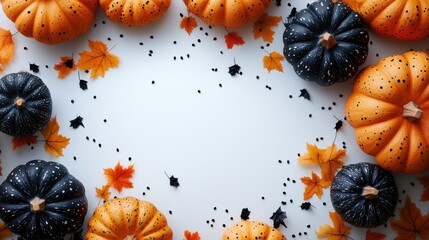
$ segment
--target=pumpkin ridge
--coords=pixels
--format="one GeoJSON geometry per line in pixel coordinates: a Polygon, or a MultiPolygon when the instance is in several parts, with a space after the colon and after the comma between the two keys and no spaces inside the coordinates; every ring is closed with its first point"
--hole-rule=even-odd
{"type": "MultiPolygon", "coordinates": [[[[62,13],[64,22],[63,21],[60,27],[62,28],[65,24],[66,24],[70,26],[73,26],[73,22],[70,18],[70,17],[68,13],[65,9],[68,7],[64,6],[58,4],[61,3],[65,4],[65,1],[55,1],[56,5],[56,8],[62,13]]],[[[78,27],[68,27],[68,34],[76,35],[81,32],[80,28],[82,27],[80,26],[78,27]]],[[[85,10],[90,11],[91,10],[87,9],[85,10]]],[[[83,11],[85,11],[84,10],[80,10],[83,11]]],[[[78,5],[81,6],[83,5],[78,5]]],[[[61,31],[56,31],[59,32],[61,31]]],[[[49,23],[48,25],[50,25],[49,23]]]]}
{"type": "Polygon", "coordinates": [[[156,224],[158,220],[159,222],[164,217],[158,212],[157,212],[156,208],[151,209],[148,211],[147,208],[149,206],[145,206],[146,211],[145,212],[149,212],[152,213],[149,217],[148,221],[144,224],[142,229],[141,230],[141,234],[144,235],[144,236],[153,234],[158,231],[164,228],[165,227],[160,224],[156,224]]]}

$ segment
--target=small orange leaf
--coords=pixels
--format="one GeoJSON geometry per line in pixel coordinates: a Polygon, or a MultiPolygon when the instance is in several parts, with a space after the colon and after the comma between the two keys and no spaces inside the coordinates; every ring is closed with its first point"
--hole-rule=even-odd
{"type": "Polygon", "coordinates": [[[199,236],[198,232],[191,233],[190,231],[186,230],[184,233],[185,239],[183,240],[200,240],[200,236],[199,236]]]}
{"type": "Polygon", "coordinates": [[[133,188],[133,184],[129,179],[133,176],[134,170],[134,165],[131,165],[126,168],[125,168],[118,162],[114,168],[114,169],[110,168],[104,169],[104,173],[108,181],[108,184],[114,188],[120,193],[122,190],[122,188],[133,188]]]}
{"type": "Polygon", "coordinates": [[[193,29],[197,27],[198,26],[197,22],[194,17],[190,16],[186,17],[183,17],[180,24],[180,27],[185,30],[188,34],[189,36],[192,33],[193,29]]]}
{"type": "Polygon", "coordinates": [[[243,45],[245,43],[242,37],[240,36],[235,32],[230,32],[224,36],[226,45],[227,45],[227,48],[230,49],[235,45],[243,45]]]}
{"type": "Polygon", "coordinates": [[[298,158],[298,162],[303,165],[315,165],[319,164],[320,158],[320,152],[319,148],[315,145],[312,145],[307,143],[307,153],[306,153],[298,158]]]}
{"type": "Polygon", "coordinates": [[[345,225],[344,221],[341,218],[338,213],[334,212],[329,212],[330,217],[333,223],[333,227],[327,224],[322,225],[316,233],[317,238],[326,238],[329,240],[344,240],[348,239],[348,238],[347,234],[351,231],[351,227],[345,225]]]}
{"type": "Polygon", "coordinates": [[[270,16],[266,13],[264,13],[261,18],[254,23],[253,29],[253,33],[254,39],[256,39],[262,37],[264,41],[271,43],[273,42],[273,36],[275,32],[271,29],[274,27],[279,25],[278,24],[282,19],[282,17],[278,16],[270,16]]]}
{"type": "Polygon", "coordinates": [[[366,233],[365,240],[384,240],[386,236],[387,235],[380,233],[376,232],[372,232],[369,228],[366,233]]]}
{"type": "Polygon", "coordinates": [[[55,156],[63,156],[63,150],[69,143],[70,139],[64,136],[60,135],[59,136],[59,131],[60,127],[57,121],[55,115],[50,121],[41,131],[42,135],[44,136],[45,142],[45,151],[55,156]]]}
{"type": "Polygon", "coordinates": [[[321,152],[322,157],[320,161],[320,166],[322,170],[322,180],[328,182],[332,182],[335,176],[336,171],[344,165],[344,161],[340,160],[346,156],[346,151],[343,149],[337,150],[336,145],[332,144],[321,152]]]}
{"type": "Polygon", "coordinates": [[[276,70],[280,72],[283,72],[283,70],[281,61],[285,59],[285,57],[281,54],[275,51],[272,52],[268,55],[264,56],[263,61],[263,65],[268,71],[269,72],[273,70],[276,70]]]}
{"type": "Polygon", "coordinates": [[[10,31],[2,28],[0,28],[0,72],[4,71],[4,66],[6,66],[10,61],[13,57],[15,52],[14,43],[12,39],[12,35],[10,31]]]}
{"type": "Polygon", "coordinates": [[[305,188],[304,195],[304,200],[306,200],[310,199],[313,195],[318,195],[316,196],[320,199],[323,193],[323,188],[325,188],[329,186],[324,182],[321,179],[316,173],[312,172],[312,177],[302,177],[301,180],[306,186],[305,188]]]}
{"type": "Polygon", "coordinates": [[[78,61],[77,65],[79,69],[87,70],[91,70],[90,75],[91,78],[95,78],[99,76],[104,77],[105,72],[111,68],[116,68],[119,64],[119,58],[116,56],[110,53],[105,43],[98,41],[94,41],[88,40],[91,51],[84,51],[80,53],[79,52],[80,58],[78,61]]]}
{"type": "Polygon", "coordinates": [[[424,177],[419,178],[420,183],[422,184],[424,188],[424,192],[422,193],[421,198],[420,200],[423,201],[429,201],[429,175],[424,177]]]}
{"type": "Polygon", "coordinates": [[[71,71],[73,71],[77,69],[77,67],[75,63],[73,58],[68,56],[65,56],[60,58],[60,63],[54,65],[54,69],[58,71],[58,78],[64,78],[69,75],[71,71]]]}
{"type": "Polygon", "coordinates": [[[96,195],[97,197],[102,199],[104,200],[108,200],[108,198],[109,198],[111,194],[110,189],[110,185],[104,185],[100,188],[96,188],[96,195]]]}
{"type": "Polygon", "coordinates": [[[405,205],[399,210],[400,214],[400,220],[392,219],[390,222],[391,227],[397,232],[397,236],[394,240],[412,240],[417,239],[417,236],[420,236],[420,239],[429,239],[429,213],[423,216],[420,209],[416,207],[416,206],[411,200],[409,196],[407,196],[405,201],[405,205]]]}
{"type": "Polygon", "coordinates": [[[11,237],[13,234],[9,229],[5,223],[3,222],[1,222],[0,225],[0,239],[4,239],[8,237],[11,237]]]}
{"type": "Polygon", "coordinates": [[[29,135],[31,136],[23,137],[14,137],[12,138],[13,150],[17,150],[16,149],[21,147],[27,144],[36,144],[37,142],[37,136],[35,135],[29,135]]]}

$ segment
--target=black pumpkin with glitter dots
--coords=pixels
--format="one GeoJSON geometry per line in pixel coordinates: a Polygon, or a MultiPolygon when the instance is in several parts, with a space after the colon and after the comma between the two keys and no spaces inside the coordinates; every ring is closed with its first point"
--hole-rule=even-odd
{"type": "Polygon", "coordinates": [[[45,126],[49,122],[52,111],[52,101],[49,89],[41,79],[37,76],[27,72],[19,72],[17,73],[11,73],[2,77],[0,80],[0,131],[6,134],[16,137],[25,137],[35,133],[45,126]]]}
{"type": "Polygon", "coordinates": [[[38,160],[33,160],[23,165],[15,167],[0,186],[0,217],[12,232],[19,235],[26,240],[53,240],[62,239],[67,234],[72,234],[82,227],[88,208],[88,204],[83,184],[69,173],[66,167],[57,162],[38,160]]]}
{"type": "Polygon", "coordinates": [[[304,80],[313,81],[322,86],[329,86],[333,84],[351,79],[357,73],[359,66],[366,61],[368,54],[369,35],[360,16],[345,4],[340,2],[333,3],[331,0],[320,0],[311,4],[306,8],[298,12],[293,16],[289,17],[283,36],[284,47],[283,52],[286,59],[293,67],[296,74],[304,80]]]}

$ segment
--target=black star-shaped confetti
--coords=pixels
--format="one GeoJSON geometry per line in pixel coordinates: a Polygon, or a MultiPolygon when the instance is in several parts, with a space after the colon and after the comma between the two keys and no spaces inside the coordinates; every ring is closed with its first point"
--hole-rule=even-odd
{"type": "Polygon", "coordinates": [[[89,82],[80,78],[80,74],[78,71],[79,85],[82,90],[87,90],[88,88],[87,83],[89,82]]]}
{"type": "Polygon", "coordinates": [[[305,89],[301,89],[300,92],[300,93],[299,97],[303,97],[305,99],[310,100],[310,96],[309,92],[305,89]]]}
{"type": "Polygon", "coordinates": [[[337,132],[340,130],[343,125],[343,121],[339,119],[338,118],[334,128],[337,132]]]}
{"type": "Polygon", "coordinates": [[[240,217],[242,220],[247,220],[249,219],[250,211],[249,212],[248,208],[243,208],[241,212],[240,217]]]}
{"type": "Polygon", "coordinates": [[[39,71],[39,66],[38,65],[34,63],[30,63],[30,70],[34,72],[34,73],[38,73],[39,71]]]}
{"type": "Polygon", "coordinates": [[[228,73],[232,76],[234,76],[239,73],[239,72],[241,68],[238,64],[235,64],[229,67],[229,71],[228,73]]]}
{"type": "Polygon", "coordinates": [[[75,128],[73,129],[77,129],[80,126],[84,127],[84,125],[82,121],[83,121],[83,118],[80,116],[79,116],[74,119],[70,121],[70,127],[75,128]]]}
{"type": "Polygon", "coordinates": [[[287,228],[286,224],[284,223],[284,219],[287,218],[286,213],[281,210],[281,207],[279,207],[273,214],[270,218],[272,221],[273,219],[273,225],[276,229],[277,228],[281,225],[282,225],[287,228]]]}
{"type": "Polygon", "coordinates": [[[174,175],[170,176],[167,175],[167,173],[165,173],[168,178],[169,178],[170,182],[170,186],[179,187],[180,185],[178,181],[178,178],[174,177],[174,175]]]}
{"type": "Polygon", "coordinates": [[[300,206],[301,210],[309,210],[312,205],[310,202],[303,202],[300,206]]]}

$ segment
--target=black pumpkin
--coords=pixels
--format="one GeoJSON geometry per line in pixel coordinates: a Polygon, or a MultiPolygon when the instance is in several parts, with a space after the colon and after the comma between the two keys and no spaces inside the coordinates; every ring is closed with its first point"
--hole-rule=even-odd
{"type": "Polygon", "coordinates": [[[52,110],[52,99],[48,88],[39,77],[36,76],[27,72],[20,72],[16,73],[12,73],[4,76],[0,79],[0,131],[9,135],[19,137],[24,137],[32,134],[36,132],[46,125],[50,119],[52,110]]]}
{"type": "Polygon", "coordinates": [[[358,163],[345,166],[336,174],[332,183],[330,195],[333,206],[337,213],[347,222],[355,226],[360,227],[371,228],[376,227],[387,222],[388,218],[392,216],[395,210],[398,199],[398,190],[392,174],[386,170],[375,164],[369,163],[358,163]]]}
{"type": "Polygon", "coordinates": [[[62,239],[66,235],[77,231],[82,225],[87,211],[88,205],[83,184],[74,177],[70,175],[66,167],[56,162],[48,162],[41,160],[33,160],[24,165],[21,165],[12,170],[6,179],[0,186],[0,217],[7,225],[11,231],[22,236],[23,239],[46,240],[62,239]]]}
{"type": "Polygon", "coordinates": [[[368,54],[368,48],[369,36],[359,15],[348,7],[346,4],[340,2],[334,3],[329,0],[321,0],[310,4],[307,8],[297,12],[295,16],[289,18],[286,28],[283,35],[284,49],[284,55],[289,63],[292,65],[297,75],[306,80],[316,82],[322,86],[329,86],[335,83],[342,82],[352,78],[358,70],[358,67],[366,61],[368,54]]]}

